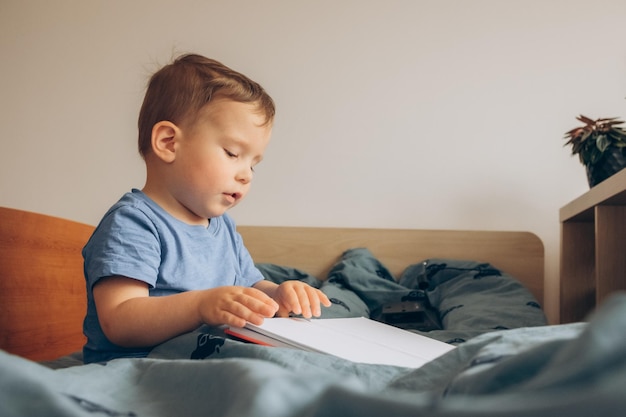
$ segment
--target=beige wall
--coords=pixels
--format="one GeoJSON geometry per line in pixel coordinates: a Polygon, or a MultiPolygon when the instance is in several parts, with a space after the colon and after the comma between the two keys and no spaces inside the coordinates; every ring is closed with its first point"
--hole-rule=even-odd
{"type": "Polygon", "coordinates": [[[279,112],[273,140],[247,201],[232,212],[239,224],[517,230],[529,230],[540,236],[547,250],[547,311],[552,321],[558,317],[558,208],[588,189],[583,168],[563,146],[562,133],[576,125],[575,116],[582,113],[591,117],[626,116],[626,3],[622,0],[571,0],[379,1],[343,0],[303,1],[281,0],[198,1],[186,0],[38,1],[0,0],[0,125],[0,205],[38,211],[95,224],[106,209],[126,191],[143,185],[143,165],[135,150],[136,117],[148,74],[179,52],[195,51],[218,59],[261,82],[276,100],[279,112]]]}

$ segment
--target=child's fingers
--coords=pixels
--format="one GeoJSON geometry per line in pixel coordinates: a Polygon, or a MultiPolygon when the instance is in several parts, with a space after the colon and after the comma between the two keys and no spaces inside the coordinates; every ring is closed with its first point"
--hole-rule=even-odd
{"type": "Polygon", "coordinates": [[[323,301],[320,295],[324,295],[321,292],[313,287],[306,285],[295,288],[296,304],[293,310],[295,314],[300,314],[304,317],[309,318],[313,316],[317,317],[321,315],[320,303],[323,301]]]}
{"type": "Polygon", "coordinates": [[[242,293],[254,299],[262,302],[273,307],[278,308],[277,302],[265,293],[262,291],[255,288],[249,287],[242,287],[242,293]]]}
{"type": "Polygon", "coordinates": [[[284,317],[286,312],[288,312],[308,318],[315,316],[317,317],[321,315],[321,305],[328,307],[332,304],[327,296],[319,290],[309,285],[296,281],[286,281],[279,286],[276,296],[276,300],[281,304],[278,313],[279,317],[284,317]]]}
{"type": "Polygon", "coordinates": [[[275,315],[275,317],[281,317],[286,318],[284,317],[289,317],[290,313],[290,310],[282,306],[281,305],[275,315]]]}
{"type": "Polygon", "coordinates": [[[207,303],[207,315],[204,321],[210,324],[217,323],[222,324],[226,324],[238,327],[244,326],[246,321],[259,325],[262,324],[264,318],[274,316],[279,307],[278,303],[264,293],[253,288],[235,287],[221,287],[207,303]]]}
{"type": "Polygon", "coordinates": [[[319,290],[316,290],[318,294],[321,304],[325,306],[326,307],[330,307],[332,304],[330,300],[326,294],[319,290]]]}
{"type": "Polygon", "coordinates": [[[245,288],[241,298],[237,300],[240,303],[247,309],[254,313],[259,314],[265,317],[271,317],[278,311],[279,307],[278,303],[261,291],[251,288],[245,288]]]}
{"type": "Polygon", "coordinates": [[[329,308],[332,304],[327,296],[323,292],[318,289],[310,286],[306,288],[306,294],[308,301],[309,310],[311,315],[317,317],[321,316],[321,305],[329,308]]]}

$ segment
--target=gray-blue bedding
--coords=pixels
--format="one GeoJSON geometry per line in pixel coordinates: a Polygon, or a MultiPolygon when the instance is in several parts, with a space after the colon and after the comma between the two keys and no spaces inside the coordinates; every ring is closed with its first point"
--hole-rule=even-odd
{"type": "Polygon", "coordinates": [[[456,349],[416,369],[360,364],[317,353],[247,344],[224,338],[221,329],[204,327],[157,346],[147,359],[117,359],[104,364],[81,365],[58,369],[0,352],[0,416],[14,416],[300,416],[554,416],[624,415],[626,404],[626,295],[616,295],[605,303],[586,323],[548,326],[536,300],[515,279],[489,265],[457,260],[429,260],[412,265],[397,282],[366,249],[348,251],[330,273],[328,281],[320,282],[303,272],[275,265],[258,265],[269,280],[302,279],[323,289],[335,302],[325,312],[325,317],[342,317],[369,314],[418,288],[425,288],[431,301],[442,316],[444,329],[424,334],[459,345],[456,349]]]}

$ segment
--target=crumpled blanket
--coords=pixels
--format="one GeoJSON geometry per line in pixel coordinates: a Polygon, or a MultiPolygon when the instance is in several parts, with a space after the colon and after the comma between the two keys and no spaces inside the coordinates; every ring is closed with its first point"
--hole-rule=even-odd
{"type": "Polygon", "coordinates": [[[522,285],[517,279],[489,264],[468,260],[446,259],[430,259],[419,261],[407,268],[400,277],[393,277],[387,268],[366,248],[355,248],[345,252],[330,271],[326,280],[322,281],[304,271],[272,264],[257,264],[266,279],[279,283],[285,280],[298,279],[322,290],[333,302],[332,307],[323,309],[322,318],[362,316],[376,318],[385,304],[413,297],[416,290],[425,292],[431,304],[438,312],[444,329],[425,332],[410,330],[441,341],[456,345],[486,332],[524,327],[547,325],[547,321],[539,303],[529,290],[522,285]]]}
{"type": "Polygon", "coordinates": [[[609,415],[626,401],[614,388],[622,386],[626,373],[623,367],[626,302],[623,297],[608,305],[591,325],[545,326],[545,317],[536,300],[518,281],[491,265],[461,260],[435,259],[420,261],[408,268],[398,280],[366,249],[354,249],[346,252],[332,269],[327,280],[321,281],[305,272],[278,265],[258,265],[266,278],[278,282],[287,279],[301,279],[319,288],[333,300],[333,306],[324,310],[323,317],[371,316],[386,303],[402,299],[418,289],[426,291],[431,303],[441,313],[444,330],[427,332],[427,336],[458,345],[456,349],[417,369],[355,363],[328,355],[285,348],[273,348],[242,343],[225,337],[222,328],[204,327],[166,342],[153,350],[147,359],[116,359],[107,363],[76,366],[56,370],[0,351],[0,416],[239,416],[396,416],[553,415],[567,412],[571,416],[587,416],[598,410],[609,415]],[[609,318],[621,312],[622,319],[613,324],[609,318]]]}
{"type": "Polygon", "coordinates": [[[95,364],[52,370],[33,362],[0,352],[0,416],[206,416],[265,416],[282,417],[317,416],[457,416],[551,416],[586,417],[591,415],[622,416],[626,407],[626,294],[618,294],[609,299],[586,323],[533,327],[485,333],[460,344],[457,348],[417,369],[358,364],[323,354],[245,344],[211,335],[201,330],[173,339],[154,350],[151,358],[113,360],[104,365],[95,364]],[[194,352],[198,359],[170,359],[190,355],[194,352]]]}

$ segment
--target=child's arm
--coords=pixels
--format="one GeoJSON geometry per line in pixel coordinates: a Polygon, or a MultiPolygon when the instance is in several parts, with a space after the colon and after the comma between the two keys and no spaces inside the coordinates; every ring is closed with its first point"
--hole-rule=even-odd
{"type": "Polygon", "coordinates": [[[278,304],[263,292],[253,288],[234,286],[227,286],[204,290],[190,291],[168,296],[149,296],[148,285],[140,281],[124,277],[108,277],[100,280],[93,288],[93,294],[102,330],[111,342],[124,347],[152,346],[163,342],[173,337],[193,330],[202,324],[217,325],[226,324],[242,328],[247,321],[256,324],[261,324],[264,317],[273,317],[278,310],[278,304]]]}
{"type": "Polygon", "coordinates": [[[321,304],[327,307],[331,306],[331,302],[323,292],[307,284],[300,281],[294,280],[285,281],[279,285],[270,281],[263,280],[256,283],[253,287],[262,291],[271,297],[279,304],[278,316],[286,316],[290,313],[301,315],[306,318],[321,316],[321,304]]]}

